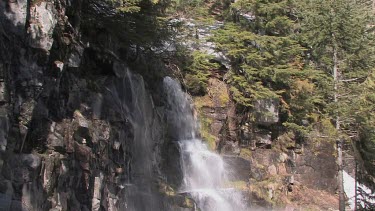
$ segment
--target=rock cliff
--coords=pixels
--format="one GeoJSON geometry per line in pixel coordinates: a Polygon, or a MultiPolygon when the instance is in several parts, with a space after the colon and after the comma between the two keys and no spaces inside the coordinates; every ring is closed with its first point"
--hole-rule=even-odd
{"type": "Polygon", "coordinates": [[[1,150],[0,155],[0,210],[178,210],[190,209],[192,202],[184,196],[177,194],[172,188],[179,186],[178,151],[167,133],[164,114],[165,100],[162,87],[163,64],[146,53],[141,53],[139,47],[126,44],[126,36],[110,26],[110,21],[122,19],[115,17],[114,8],[105,2],[91,1],[52,1],[2,1],[0,5],[0,50],[1,54],[0,67],[1,86],[0,103],[1,150]],[[149,71],[157,73],[150,76],[152,83],[145,81],[141,75],[149,71]]]}
{"type": "MultiPolygon", "coordinates": [[[[225,56],[225,52],[217,52],[213,43],[208,45],[200,39],[197,46],[192,46],[193,50],[198,50],[213,56],[212,62],[220,63],[222,70],[211,69],[207,85],[207,94],[200,96],[194,96],[194,100],[201,126],[201,135],[213,149],[223,155],[226,161],[236,174],[233,175],[231,186],[243,190],[248,197],[251,207],[268,210],[272,209],[303,210],[309,209],[318,210],[337,209],[338,200],[336,196],[337,186],[337,169],[334,142],[320,137],[321,128],[316,128],[313,136],[306,143],[292,133],[283,129],[280,111],[281,103],[279,99],[270,98],[256,101],[251,109],[239,106],[234,102],[229,84],[226,80],[230,65],[225,56]]],[[[217,27],[196,24],[199,37],[204,39],[214,32],[217,27]]]]}
{"type": "MultiPolygon", "coordinates": [[[[178,134],[174,134],[173,125],[168,125],[166,115],[167,105],[161,80],[168,70],[159,58],[154,57],[139,46],[129,44],[130,35],[120,30],[123,26],[122,17],[105,1],[78,0],[74,1],[52,0],[44,1],[6,0],[0,2],[0,204],[0,210],[194,210],[194,202],[183,194],[176,193],[181,181],[178,147],[174,141],[178,134]]],[[[201,47],[215,55],[215,62],[221,64],[223,71],[213,71],[208,81],[208,93],[203,96],[193,96],[201,127],[200,136],[207,141],[211,148],[221,153],[236,172],[230,185],[245,191],[252,205],[268,208],[290,204],[290,209],[313,208],[325,210],[336,208],[335,183],[336,169],[333,144],[323,140],[308,145],[300,143],[298,139],[280,130],[279,99],[269,99],[256,102],[252,110],[245,110],[234,103],[225,76],[228,60],[221,52],[213,52],[212,42],[201,47]],[[306,194],[318,196],[311,200],[306,194]]],[[[205,38],[211,30],[219,27],[220,23],[208,29],[201,29],[199,36],[205,38]]]]}

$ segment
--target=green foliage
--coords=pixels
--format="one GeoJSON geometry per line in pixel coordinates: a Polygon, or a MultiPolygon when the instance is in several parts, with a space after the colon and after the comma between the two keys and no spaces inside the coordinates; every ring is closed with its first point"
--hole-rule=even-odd
{"type": "Polygon", "coordinates": [[[123,0],[119,1],[116,1],[120,4],[117,8],[118,11],[125,13],[133,13],[138,12],[142,9],[141,8],[139,4],[140,4],[141,0],[123,0]]]}
{"type": "Polygon", "coordinates": [[[193,95],[205,95],[207,92],[207,87],[208,79],[211,73],[209,72],[212,70],[219,68],[218,64],[210,62],[210,60],[212,57],[206,54],[199,51],[193,51],[190,56],[189,61],[184,68],[186,85],[187,90],[193,95]]]}
{"type": "Polygon", "coordinates": [[[106,0],[102,3],[103,9],[99,11],[104,13],[98,15],[97,11],[94,9],[89,7],[83,16],[84,20],[82,25],[83,33],[91,33],[87,35],[90,36],[94,32],[100,35],[103,31],[119,37],[117,45],[128,46],[132,46],[136,48],[137,54],[141,51],[148,53],[152,52],[153,48],[162,46],[175,35],[171,25],[168,21],[165,10],[170,4],[170,0],[161,0],[157,1],[153,0],[106,0]],[[93,31],[94,28],[98,31],[93,31]]]}
{"type": "Polygon", "coordinates": [[[326,80],[327,84],[332,87],[335,82],[338,88],[337,90],[327,89],[327,86],[320,89],[325,101],[322,111],[334,118],[337,116],[341,116],[341,124],[344,130],[352,130],[353,119],[354,97],[362,92],[357,88],[373,70],[375,63],[374,35],[370,26],[373,20],[373,15],[369,8],[370,1],[357,1],[345,0],[329,1],[317,0],[307,1],[300,1],[299,14],[302,20],[301,23],[302,28],[301,40],[309,46],[310,59],[311,63],[309,64],[311,68],[323,71],[328,77],[332,77],[334,64],[334,52],[337,52],[338,68],[339,74],[336,81],[330,80],[326,80]],[[339,98],[336,103],[332,99],[335,93],[339,98]]]}
{"type": "Polygon", "coordinates": [[[161,10],[165,10],[171,3],[171,2],[163,0],[106,0],[110,3],[115,7],[118,12],[125,13],[136,13],[141,12],[146,10],[151,13],[160,12],[161,10]],[[157,11],[151,11],[151,9],[155,10],[159,10],[157,11]]]}
{"type": "Polygon", "coordinates": [[[204,116],[205,115],[201,114],[200,122],[201,124],[200,129],[200,133],[202,137],[202,139],[206,142],[208,146],[211,150],[215,150],[216,148],[216,139],[218,138],[211,134],[211,129],[212,119],[209,118],[204,116]]]}
{"type": "MultiPolygon", "coordinates": [[[[222,28],[216,31],[211,39],[220,51],[225,53],[231,61],[231,68],[225,78],[229,85],[230,95],[238,105],[248,111],[252,109],[254,102],[263,99],[279,99],[280,117],[283,128],[286,132],[283,140],[288,146],[292,140],[319,141],[321,136],[333,141],[339,137],[347,138],[358,132],[360,152],[369,171],[375,176],[375,126],[375,114],[374,76],[368,77],[374,72],[375,62],[375,55],[373,25],[373,13],[370,0],[337,0],[333,1],[321,0],[238,0],[232,3],[225,1],[218,3],[223,9],[228,6],[233,22],[225,24],[222,28]],[[334,62],[333,51],[337,51],[339,78],[335,82],[332,76],[334,62]],[[340,116],[342,132],[337,131],[334,125],[336,116],[340,116]],[[252,16],[252,20],[241,17],[244,13],[252,16]],[[338,97],[337,103],[333,100],[335,93],[338,97]],[[339,87],[334,91],[334,83],[339,87]]],[[[205,95],[207,91],[207,83],[213,69],[219,68],[209,61],[210,57],[201,52],[197,51],[192,53],[187,52],[182,67],[186,88],[194,95],[205,95]]],[[[192,0],[187,1],[175,0],[171,11],[183,13],[186,17],[193,17],[201,23],[212,21],[212,1],[192,0]]],[[[205,132],[201,132],[209,140],[214,140],[205,132]]]]}
{"type": "Polygon", "coordinates": [[[255,101],[261,99],[267,99],[280,98],[282,103],[281,108],[282,113],[286,116],[284,120],[300,126],[303,119],[307,119],[314,111],[315,105],[321,101],[319,97],[315,96],[316,91],[315,87],[319,86],[313,81],[318,77],[320,72],[316,73],[310,70],[305,68],[304,59],[305,48],[301,46],[294,32],[297,27],[294,19],[295,15],[293,12],[294,4],[290,1],[255,1],[244,0],[237,1],[231,7],[244,13],[250,12],[256,16],[254,22],[229,23],[225,25],[223,29],[217,31],[212,39],[217,43],[218,48],[226,53],[232,61],[232,69],[228,75],[228,81],[231,86],[230,90],[233,98],[237,103],[246,107],[252,107],[255,101]]]}
{"type": "Polygon", "coordinates": [[[196,72],[198,73],[190,74],[191,73],[186,74],[185,78],[186,82],[186,87],[190,94],[191,93],[193,95],[204,95],[207,91],[207,86],[209,74],[207,74],[200,72],[196,72]]]}
{"type": "Polygon", "coordinates": [[[373,182],[375,175],[375,123],[375,72],[367,78],[365,82],[360,85],[358,89],[360,89],[361,93],[357,99],[353,103],[353,109],[352,111],[355,115],[355,121],[358,128],[359,133],[359,137],[361,141],[357,143],[365,169],[365,175],[363,175],[364,180],[361,180],[366,183],[370,182],[373,184],[368,184],[368,186],[374,186],[373,182]]]}
{"type": "Polygon", "coordinates": [[[202,22],[212,21],[215,15],[216,17],[221,16],[222,10],[222,9],[226,3],[224,1],[208,0],[172,0],[171,2],[172,6],[169,9],[168,13],[172,15],[176,15],[181,17],[190,18],[194,18],[195,21],[202,22]]]}
{"type": "Polygon", "coordinates": [[[333,78],[333,70],[336,65],[339,74],[335,80],[321,80],[318,82],[325,86],[318,87],[321,96],[320,110],[325,116],[328,122],[326,125],[331,125],[331,129],[330,133],[336,140],[339,136],[349,141],[350,137],[361,140],[358,145],[361,156],[356,153],[356,158],[364,161],[366,170],[374,176],[375,174],[374,156],[371,154],[375,152],[374,119],[373,113],[375,101],[373,99],[374,84],[372,80],[374,72],[375,62],[375,52],[373,26],[374,16],[371,7],[372,1],[366,0],[361,1],[343,0],[328,1],[320,0],[305,0],[300,2],[298,10],[301,21],[301,34],[300,39],[309,49],[309,66],[313,69],[319,70],[325,73],[327,77],[333,78]],[[332,127],[332,122],[336,121],[338,116],[340,120],[340,130],[338,131],[332,127]],[[333,100],[333,96],[337,96],[337,100],[333,100]],[[336,90],[333,89],[334,85],[338,86],[336,90]],[[337,59],[335,63],[335,53],[337,59]]]}
{"type": "Polygon", "coordinates": [[[304,49],[295,41],[287,37],[278,37],[274,36],[260,35],[250,31],[247,31],[242,27],[235,24],[227,24],[222,30],[218,30],[213,39],[218,44],[218,48],[226,52],[228,56],[232,59],[234,68],[232,69],[229,77],[229,81],[233,86],[232,90],[235,100],[239,103],[245,106],[251,106],[252,102],[257,99],[268,98],[274,98],[281,95],[284,91],[284,89],[290,87],[293,82],[293,77],[303,74],[300,70],[301,63],[300,59],[304,49]]]}
{"type": "Polygon", "coordinates": [[[288,0],[270,0],[266,1],[262,0],[239,0],[232,5],[232,9],[234,9],[243,13],[250,13],[255,16],[254,24],[250,26],[253,31],[259,34],[271,35],[280,36],[286,36],[293,32],[295,28],[295,17],[294,12],[295,6],[294,1],[288,0]]]}
{"type": "Polygon", "coordinates": [[[173,3],[174,7],[174,11],[178,11],[188,15],[191,16],[195,16],[193,17],[199,16],[206,13],[202,8],[204,9],[206,8],[202,7],[204,3],[204,1],[200,0],[174,0],[173,3]]]}
{"type": "Polygon", "coordinates": [[[338,48],[338,55],[340,62],[340,71],[344,78],[361,77],[368,74],[368,69],[374,65],[373,42],[373,33],[369,33],[373,30],[369,27],[372,23],[373,14],[368,5],[357,1],[347,0],[328,1],[320,0],[314,0],[310,1],[302,1],[299,9],[301,18],[302,34],[302,40],[309,45],[312,58],[315,62],[316,67],[324,70],[330,74],[332,70],[333,60],[332,62],[333,46],[336,44],[338,48]]]}
{"type": "Polygon", "coordinates": [[[249,149],[245,148],[241,148],[240,154],[239,155],[241,158],[250,159],[252,158],[252,151],[249,149]]]}

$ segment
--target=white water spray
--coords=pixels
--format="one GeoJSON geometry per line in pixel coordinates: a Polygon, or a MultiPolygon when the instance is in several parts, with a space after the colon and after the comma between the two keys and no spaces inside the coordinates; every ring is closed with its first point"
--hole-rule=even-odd
{"type": "Polygon", "coordinates": [[[191,102],[188,95],[182,91],[179,83],[167,76],[164,80],[164,86],[169,102],[170,107],[168,115],[168,122],[174,127],[172,131],[176,133],[181,155],[180,160],[183,173],[183,183],[179,191],[188,194],[196,201],[198,207],[203,211],[240,211],[245,210],[245,206],[243,202],[243,197],[240,192],[234,189],[224,187],[228,183],[226,165],[221,156],[209,150],[206,144],[196,138],[197,124],[192,112],[191,102]]]}

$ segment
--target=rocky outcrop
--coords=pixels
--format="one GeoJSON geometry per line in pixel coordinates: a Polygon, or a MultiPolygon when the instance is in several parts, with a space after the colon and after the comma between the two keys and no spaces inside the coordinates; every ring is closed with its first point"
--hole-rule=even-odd
{"type": "MultiPolygon", "coordinates": [[[[30,14],[28,31],[30,42],[30,47],[42,49],[48,51],[50,50],[53,44],[53,39],[52,37],[55,26],[57,23],[57,12],[53,1],[49,2],[39,2],[32,6],[30,10],[30,14]]],[[[63,13],[58,15],[64,15],[63,13]]]]}
{"type": "MultiPolygon", "coordinates": [[[[123,20],[106,1],[27,1],[0,1],[0,204],[0,210],[194,210],[195,203],[184,194],[179,194],[176,189],[181,181],[178,146],[174,141],[178,135],[166,121],[166,101],[161,84],[164,66],[160,61],[142,52],[142,48],[126,41],[128,34],[116,28],[123,20]]],[[[232,101],[224,71],[213,73],[208,82],[208,94],[194,99],[201,126],[200,136],[214,149],[220,151],[231,168],[238,173],[231,177],[233,184],[248,194],[249,200],[264,207],[274,207],[278,200],[284,203],[303,198],[303,194],[322,193],[329,198],[335,190],[335,163],[332,156],[334,149],[329,142],[306,145],[297,142],[293,136],[288,139],[292,146],[278,147],[282,134],[279,130],[279,102],[276,98],[256,101],[253,110],[241,109],[232,101]]],[[[214,62],[221,63],[224,69],[229,67],[229,61],[224,54],[215,51],[212,43],[207,42],[201,49],[214,56],[214,62]]],[[[203,39],[223,24],[218,22],[210,28],[191,26],[190,31],[203,39]]]]}
{"type": "Polygon", "coordinates": [[[5,30],[6,28],[8,33],[13,33],[19,36],[22,36],[25,32],[25,28],[28,10],[28,1],[26,0],[21,0],[19,1],[2,1],[0,5],[1,28],[2,32],[6,34],[5,30]]]}
{"type": "MultiPolygon", "coordinates": [[[[323,140],[316,137],[304,142],[292,133],[284,130],[280,118],[280,100],[276,98],[262,99],[255,101],[252,108],[244,108],[235,104],[231,98],[230,85],[225,80],[226,70],[219,73],[213,69],[209,81],[206,95],[194,97],[195,106],[197,110],[201,125],[201,136],[211,148],[218,151],[222,154],[230,172],[237,172],[230,176],[230,186],[242,190],[251,203],[251,207],[258,210],[270,210],[274,208],[284,208],[288,210],[321,209],[319,210],[337,209],[336,184],[336,164],[334,155],[335,151],[334,146],[329,140],[323,140]],[[302,195],[306,194],[314,194],[312,201],[302,195]],[[288,203],[287,207],[283,206],[288,203]]],[[[219,54],[205,44],[195,48],[215,56],[219,54]]],[[[219,59],[215,59],[211,62],[219,62],[225,67],[228,63],[223,62],[219,59]]]]}
{"type": "Polygon", "coordinates": [[[279,120],[279,100],[277,99],[263,99],[255,101],[254,106],[255,123],[260,125],[269,126],[269,125],[277,123],[279,120]]]}
{"type": "Polygon", "coordinates": [[[178,177],[171,182],[165,180],[179,174],[179,168],[171,168],[168,173],[163,166],[169,165],[167,160],[178,160],[179,154],[178,150],[172,155],[168,154],[171,139],[165,131],[164,106],[162,83],[162,74],[152,76],[152,83],[145,81],[141,75],[136,73],[162,72],[162,63],[150,56],[141,53],[125,42],[120,42],[117,34],[100,25],[91,25],[113,15],[113,8],[104,2],[98,7],[97,2],[85,1],[1,1],[0,6],[0,193],[0,210],[170,210],[192,210],[194,203],[185,196],[174,192],[180,181],[178,177]],[[153,61],[149,65],[146,61],[153,61]]]}
{"type": "Polygon", "coordinates": [[[220,78],[210,78],[208,83],[209,85],[208,94],[204,96],[195,97],[194,99],[196,108],[199,115],[199,119],[201,127],[201,135],[205,140],[209,142],[211,147],[215,149],[217,148],[221,150],[225,151],[229,153],[234,152],[238,149],[238,142],[236,142],[236,132],[234,128],[236,123],[236,117],[234,112],[234,105],[230,101],[228,88],[226,83],[220,78]]]}

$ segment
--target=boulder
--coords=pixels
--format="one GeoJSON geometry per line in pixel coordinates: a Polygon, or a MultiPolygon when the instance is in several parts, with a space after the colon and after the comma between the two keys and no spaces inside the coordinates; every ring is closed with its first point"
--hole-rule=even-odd
{"type": "Polygon", "coordinates": [[[36,4],[30,10],[30,25],[28,29],[29,39],[30,46],[35,48],[42,49],[46,51],[50,50],[53,44],[53,37],[52,37],[55,26],[57,23],[57,12],[53,2],[43,1],[36,4]]]}
{"type": "Polygon", "coordinates": [[[60,74],[62,72],[64,67],[64,63],[60,61],[56,60],[54,63],[55,66],[58,71],[59,69],[60,74]]]}
{"type": "Polygon", "coordinates": [[[70,54],[68,60],[68,64],[67,62],[68,67],[74,68],[78,68],[80,66],[81,62],[81,58],[83,54],[84,48],[82,46],[76,45],[74,49],[70,54]]]}
{"type": "Polygon", "coordinates": [[[254,103],[255,115],[255,122],[260,125],[268,126],[277,123],[279,120],[279,99],[274,98],[271,98],[267,99],[262,99],[258,100],[254,103]]]}
{"type": "Polygon", "coordinates": [[[257,129],[252,130],[250,125],[246,123],[246,124],[242,126],[240,132],[241,144],[244,148],[245,147],[251,146],[254,150],[256,146],[268,146],[272,144],[271,133],[271,131],[255,128],[257,129]]]}
{"type": "Polygon", "coordinates": [[[264,146],[271,145],[272,143],[271,136],[271,132],[269,131],[263,130],[259,130],[261,131],[257,131],[252,134],[252,142],[256,144],[258,146],[264,146]]]}
{"type": "Polygon", "coordinates": [[[1,24],[0,27],[4,27],[6,30],[4,31],[12,32],[17,35],[21,36],[24,34],[27,12],[27,0],[19,0],[15,1],[5,0],[4,1],[0,1],[0,20],[1,24]]]}
{"type": "Polygon", "coordinates": [[[230,177],[229,179],[233,181],[237,181],[240,180],[245,181],[247,182],[249,178],[251,170],[251,162],[248,160],[241,157],[235,156],[230,156],[226,155],[222,157],[230,170],[230,172],[234,172],[236,173],[228,176],[230,177]]]}
{"type": "Polygon", "coordinates": [[[268,174],[272,176],[278,175],[277,174],[277,169],[275,165],[272,165],[268,167],[268,174]]]}
{"type": "Polygon", "coordinates": [[[62,135],[58,133],[50,133],[47,138],[47,141],[48,145],[50,148],[60,152],[63,152],[65,149],[65,145],[62,135]]]}
{"type": "Polygon", "coordinates": [[[77,122],[79,127],[88,128],[89,126],[88,120],[82,115],[82,113],[77,110],[74,113],[74,118],[76,122],[77,122]]]}

